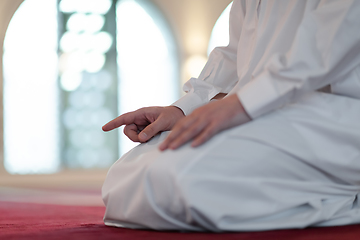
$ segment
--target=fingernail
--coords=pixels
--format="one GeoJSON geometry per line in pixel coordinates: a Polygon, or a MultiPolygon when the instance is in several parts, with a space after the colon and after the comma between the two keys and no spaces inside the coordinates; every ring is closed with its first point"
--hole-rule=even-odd
{"type": "Polygon", "coordinates": [[[141,135],[139,137],[144,140],[147,139],[147,134],[143,132],[139,134],[141,135]]]}

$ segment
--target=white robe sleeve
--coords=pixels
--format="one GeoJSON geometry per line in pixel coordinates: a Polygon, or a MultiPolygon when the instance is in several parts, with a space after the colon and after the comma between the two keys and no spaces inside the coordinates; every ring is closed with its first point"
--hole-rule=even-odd
{"type": "Polygon", "coordinates": [[[295,101],[306,92],[309,92],[340,81],[346,78],[348,74],[360,65],[360,1],[343,0],[339,1],[321,1],[316,9],[304,15],[302,22],[299,26],[290,50],[285,54],[276,54],[270,59],[261,73],[256,76],[247,84],[236,92],[247,112],[252,118],[256,118],[271,111],[279,108],[287,104],[295,101]]]}
{"type": "Polygon", "coordinates": [[[207,63],[198,78],[192,78],[184,85],[183,89],[187,94],[171,105],[179,107],[183,111],[185,115],[189,114],[196,108],[207,103],[220,92],[227,93],[234,87],[238,80],[236,63],[238,42],[240,37],[242,25],[245,14],[245,1],[235,0],[233,3],[230,13],[230,21],[229,26],[230,30],[229,45],[226,47],[218,47],[214,49],[210,55],[207,63]]]}

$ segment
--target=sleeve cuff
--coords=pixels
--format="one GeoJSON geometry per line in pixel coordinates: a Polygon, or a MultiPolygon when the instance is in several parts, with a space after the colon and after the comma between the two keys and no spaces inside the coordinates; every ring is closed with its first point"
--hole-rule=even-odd
{"type": "Polygon", "coordinates": [[[286,94],[290,92],[285,89],[281,89],[284,94],[279,93],[279,89],[277,89],[274,85],[270,75],[268,72],[264,72],[264,73],[255,79],[254,79],[247,84],[236,93],[244,108],[251,118],[254,119],[259,117],[271,111],[279,108],[285,105],[286,94]]]}
{"type": "Polygon", "coordinates": [[[202,80],[200,80],[196,78],[192,78],[187,82],[186,82],[183,88],[186,93],[187,91],[187,94],[172,104],[171,106],[175,106],[179,108],[183,111],[185,115],[189,115],[193,110],[209,102],[214,96],[220,92],[220,89],[202,80]]]}
{"type": "Polygon", "coordinates": [[[206,104],[197,94],[193,92],[189,92],[171,105],[171,106],[175,106],[179,108],[183,111],[185,115],[189,115],[193,110],[205,104],[206,104]]]}

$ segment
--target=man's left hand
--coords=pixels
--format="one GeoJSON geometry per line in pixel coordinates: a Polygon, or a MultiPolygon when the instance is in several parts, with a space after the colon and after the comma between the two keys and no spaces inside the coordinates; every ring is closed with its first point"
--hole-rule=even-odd
{"type": "Polygon", "coordinates": [[[220,131],[234,127],[245,123],[252,120],[246,112],[236,94],[232,95],[217,101],[211,102],[194,110],[191,114],[180,120],[173,128],[171,132],[161,145],[158,147],[162,151],[169,149],[176,149],[192,139],[191,147],[196,147],[204,143],[220,131]]]}

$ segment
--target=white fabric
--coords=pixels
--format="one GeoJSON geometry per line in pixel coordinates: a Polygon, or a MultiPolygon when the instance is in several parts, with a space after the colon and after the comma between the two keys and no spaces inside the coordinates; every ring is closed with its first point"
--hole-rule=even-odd
{"type": "Polygon", "coordinates": [[[360,15],[360,1],[264,1],[235,1],[230,16],[230,43],[228,47],[214,50],[206,66],[198,78],[193,78],[183,87],[189,93],[174,104],[188,114],[194,109],[206,103],[218,93],[236,93],[254,120],[248,123],[220,133],[198,148],[193,148],[188,144],[174,151],[160,152],[157,147],[166,136],[166,132],[135,148],[119,159],[110,169],[102,190],[106,210],[104,221],[106,225],[163,230],[228,231],[245,231],[349,224],[360,222],[360,62],[359,45],[360,41],[358,28],[360,15]],[[332,95],[313,91],[331,83],[332,95]]]}
{"type": "Polygon", "coordinates": [[[104,219],[106,225],[163,230],[228,231],[245,231],[287,228],[302,228],[308,226],[340,225],[360,222],[360,120],[360,100],[317,92],[305,96],[296,103],[275,111],[249,123],[220,133],[199,148],[193,148],[188,144],[175,151],[166,150],[163,154],[158,149],[158,145],[167,136],[166,132],[146,143],[138,146],[119,159],[110,169],[102,190],[106,211],[104,219]]]}
{"type": "Polygon", "coordinates": [[[235,0],[230,13],[230,46],[217,48],[211,53],[208,63],[198,78],[193,78],[184,85],[184,90],[189,93],[173,104],[183,110],[186,115],[196,108],[206,103],[219,92],[228,93],[236,93],[250,116],[254,119],[273,110],[295,101],[305,93],[318,89],[330,84],[334,94],[360,98],[360,1],[342,0],[335,1],[305,0],[277,1],[273,0],[265,1],[254,0],[243,1],[235,0]]]}

